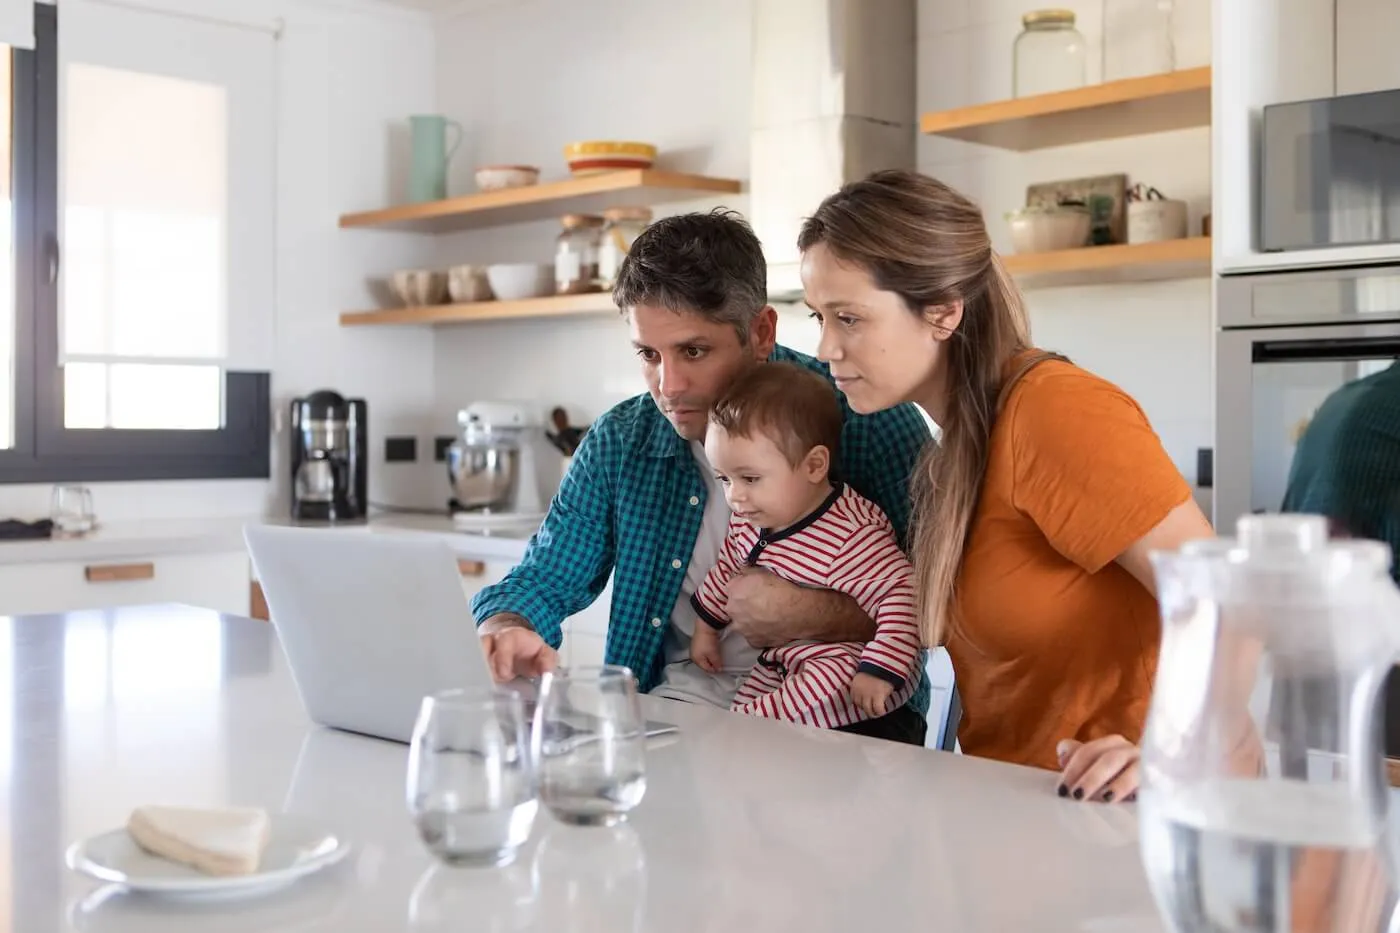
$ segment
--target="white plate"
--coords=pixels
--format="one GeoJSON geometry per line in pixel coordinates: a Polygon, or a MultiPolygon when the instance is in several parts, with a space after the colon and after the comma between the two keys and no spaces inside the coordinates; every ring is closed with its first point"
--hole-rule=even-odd
{"type": "Polygon", "coordinates": [[[328,831],[320,821],[299,815],[271,814],[269,840],[257,872],[236,876],[210,876],[184,865],[151,854],[140,848],[123,827],[75,842],[65,854],[69,868],[99,880],[119,884],[132,891],[182,898],[233,898],[265,893],[289,885],[302,876],[338,862],[350,851],[346,840],[328,831]]]}

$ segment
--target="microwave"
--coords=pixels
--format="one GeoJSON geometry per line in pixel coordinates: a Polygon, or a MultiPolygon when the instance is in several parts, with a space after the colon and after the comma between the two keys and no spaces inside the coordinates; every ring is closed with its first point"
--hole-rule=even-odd
{"type": "Polygon", "coordinates": [[[1270,105],[1263,108],[1261,138],[1260,211],[1257,242],[1261,251],[1274,252],[1344,246],[1400,243],[1400,93],[1398,89],[1270,105]]]}

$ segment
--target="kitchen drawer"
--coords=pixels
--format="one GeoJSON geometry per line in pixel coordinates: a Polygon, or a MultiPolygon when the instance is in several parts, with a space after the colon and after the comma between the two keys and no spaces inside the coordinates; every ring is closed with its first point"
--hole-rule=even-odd
{"type": "Polygon", "coordinates": [[[239,615],[250,614],[249,562],[245,550],[233,552],[125,557],[117,559],[32,563],[0,566],[0,614],[44,613],[153,603],[181,603],[239,615]]]}

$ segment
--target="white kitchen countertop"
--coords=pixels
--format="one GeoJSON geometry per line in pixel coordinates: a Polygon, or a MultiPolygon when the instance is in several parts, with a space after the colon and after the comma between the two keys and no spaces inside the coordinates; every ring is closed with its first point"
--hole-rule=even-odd
{"type": "Polygon", "coordinates": [[[354,933],[439,930],[662,931],[798,930],[807,933],[910,928],[966,933],[1058,931],[1162,933],[1138,859],[1135,806],[1083,804],[1054,796],[1055,776],[1043,771],[771,722],[660,700],[648,700],[648,714],[681,724],[681,736],[648,751],[648,791],[627,825],[618,830],[569,828],[542,816],[518,861],[506,869],[448,869],[435,864],[412,830],[404,805],[405,746],[314,728],[305,717],[269,625],[182,607],[144,607],[0,620],[0,756],[9,753],[0,774],[9,805],[0,833],[0,928],[35,933],[75,930],[120,933],[279,931],[354,933]],[[70,841],[123,825],[132,806],[149,803],[244,804],[320,816],[354,843],[344,862],[261,900],[180,906],[124,894],[65,869],[62,855],[70,841]]]}
{"type": "MultiPolygon", "coordinates": [[[[244,549],[243,529],[248,523],[291,525],[290,518],[249,516],[113,522],[80,537],[0,541],[0,565],[56,561],[108,560],[165,554],[212,553],[244,549]]],[[[363,524],[307,526],[347,532],[428,534],[442,538],[463,558],[514,563],[520,559],[533,529],[486,534],[457,531],[449,517],[403,513],[379,513],[363,524]]]]}

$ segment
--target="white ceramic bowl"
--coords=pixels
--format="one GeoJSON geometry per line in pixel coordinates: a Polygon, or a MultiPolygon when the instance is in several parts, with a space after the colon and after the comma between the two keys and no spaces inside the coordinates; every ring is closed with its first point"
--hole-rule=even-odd
{"type": "Polygon", "coordinates": [[[487,191],[523,187],[536,184],[539,176],[539,169],[533,166],[513,165],[491,165],[479,167],[474,174],[478,190],[487,191]]]}
{"type": "Polygon", "coordinates": [[[448,275],[438,270],[417,269],[415,270],[400,270],[393,273],[392,282],[395,293],[403,304],[410,307],[439,304],[447,299],[448,275]]]}
{"type": "Polygon", "coordinates": [[[1082,247],[1088,244],[1091,231],[1091,217],[1087,208],[1062,206],[1050,208],[1027,209],[1013,212],[1007,215],[1013,247],[1016,253],[1034,253],[1055,251],[1082,247]]]}
{"type": "Polygon", "coordinates": [[[501,263],[488,265],[486,273],[491,290],[498,300],[508,301],[547,296],[554,294],[554,268],[552,263],[501,263]]]}

